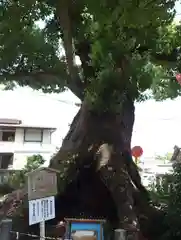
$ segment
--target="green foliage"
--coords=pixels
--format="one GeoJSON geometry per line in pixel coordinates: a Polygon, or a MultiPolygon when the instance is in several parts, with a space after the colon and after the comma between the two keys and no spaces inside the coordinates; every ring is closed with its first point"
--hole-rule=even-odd
{"type": "Polygon", "coordinates": [[[66,13],[58,0],[43,0],[39,1],[31,0],[21,0],[17,1],[3,0],[0,5],[0,81],[8,88],[12,88],[15,82],[22,86],[27,85],[35,89],[41,89],[45,92],[58,92],[76,84],[93,105],[109,109],[114,105],[123,101],[125,96],[125,92],[132,96],[132,98],[141,101],[146,99],[151,96],[158,100],[169,98],[174,98],[180,95],[180,87],[176,81],[174,76],[176,72],[181,70],[180,53],[177,49],[180,45],[181,37],[181,27],[173,24],[175,0],[169,0],[165,1],[161,0],[150,1],[146,0],[135,1],[133,0],[129,1],[125,0],[117,1],[102,0],[96,1],[92,0],[66,1],[69,8],[69,17],[71,28],[71,33],[68,29],[64,29],[68,24],[66,19],[58,20],[64,18],[60,12],[66,13]],[[70,79],[67,69],[64,53],[62,50],[62,38],[66,32],[73,37],[75,55],[79,56],[82,62],[81,66],[77,67],[79,78],[79,85],[74,79],[70,79]],[[152,91],[148,94],[144,92],[149,89],[152,91]],[[89,47],[85,48],[86,43],[89,47]]]}
{"type": "Polygon", "coordinates": [[[174,168],[174,176],[172,184],[173,186],[170,193],[169,197],[168,206],[168,211],[165,220],[165,222],[169,227],[168,231],[164,234],[163,239],[166,240],[180,239],[181,237],[181,166],[180,164],[176,164],[174,168]]]}
{"type": "Polygon", "coordinates": [[[172,184],[174,180],[174,176],[171,174],[167,174],[163,175],[159,175],[156,177],[156,181],[152,183],[149,187],[150,194],[153,204],[160,207],[165,209],[166,208],[168,207],[170,193],[172,190],[172,184]]]}
{"type": "Polygon", "coordinates": [[[160,160],[164,162],[164,163],[170,161],[173,154],[174,153],[166,153],[165,155],[161,156],[162,155],[158,155],[154,158],[157,160],[160,160]]]}
{"type": "Polygon", "coordinates": [[[0,46],[1,44],[0,53],[0,75],[2,75],[1,80],[5,85],[11,86],[11,82],[15,80],[22,86],[27,85],[36,89],[42,89],[45,91],[54,91],[64,89],[65,65],[58,57],[56,53],[58,47],[53,40],[49,41],[48,40],[45,35],[36,25],[36,21],[41,19],[44,20],[51,14],[51,9],[45,2],[29,1],[20,1],[16,2],[8,1],[2,1],[0,5],[0,29],[2,34],[0,36],[0,46]],[[35,75],[37,71],[39,74],[35,75]],[[36,78],[35,80],[34,74],[36,78]]]}
{"type": "Polygon", "coordinates": [[[29,172],[36,169],[45,163],[45,161],[41,155],[34,155],[27,158],[27,162],[23,169],[12,174],[9,179],[8,182],[9,186],[13,187],[15,189],[20,188],[24,186],[26,182],[27,174],[29,172]]]}
{"type": "Polygon", "coordinates": [[[150,191],[153,204],[165,211],[165,217],[164,221],[162,225],[166,231],[164,229],[164,233],[161,238],[158,239],[163,240],[176,240],[181,238],[181,165],[177,163],[174,167],[174,171],[172,175],[167,175],[160,177],[159,181],[157,181],[155,185],[152,185],[150,191]]]}

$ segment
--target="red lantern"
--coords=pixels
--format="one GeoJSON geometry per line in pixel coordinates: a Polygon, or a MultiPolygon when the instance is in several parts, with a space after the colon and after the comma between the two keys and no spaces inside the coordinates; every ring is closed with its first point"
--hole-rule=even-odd
{"type": "Polygon", "coordinates": [[[177,73],[179,74],[176,74],[176,79],[181,86],[181,73],[177,73]]]}
{"type": "Polygon", "coordinates": [[[134,146],[132,149],[132,157],[133,155],[136,159],[137,158],[141,157],[143,153],[143,149],[139,146],[134,146]]]}
{"type": "Polygon", "coordinates": [[[132,157],[133,155],[135,159],[135,163],[138,164],[139,157],[141,157],[143,153],[143,149],[139,146],[136,146],[132,148],[132,157]]]}

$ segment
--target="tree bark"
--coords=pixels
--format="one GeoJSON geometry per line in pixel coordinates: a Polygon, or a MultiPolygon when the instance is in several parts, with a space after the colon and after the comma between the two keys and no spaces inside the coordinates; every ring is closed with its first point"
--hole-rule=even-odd
{"type": "Polygon", "coordinates": [[[148,195],[141,183],[141,179],[139,175],[137,167],[132,160],[130,148],[134,118],[134,104],[131,99],[127,98],[127,101],[123,103],[120,113],[107,112],[105,113],[97,113],[89,108],[89,105],[84,101],[78,113],[75,117],[71,125],[68,133],[64,140],[61,148],[57,154],[52,159],[50,163],[50,167],[58,169],[62,171],[67,171],[66,179],[73,181],[77,176],[82,166],[93,169],[100,177],[102,181],[109,191],[116,206],[117,210],[118,220],[117,227],[126,229],[130,232],[135,232],[139,231],[139,223],[136,210],[135,209],[135,192],[140,193],[144,196],[148,195]]]}
{"type": "MultiPolygon", "coordinates": [[[[150,240],[156,240],[165,232],[165,226],[160,225],[163,221],[164,214],[148,204],[148,193],[142,185],[138,170],[131,157],[130,150],[130,145],[134,120],[134,104],[129,98],[122,106],[120,113],[97,113],[91,110],[86,102],[83,103],[78,113],[75,117],[72,123],[69,131],[63,142],[62,146],[58,153],[51,159],[50,167],[55,168],[60,170],[59,194],[56,198],[56,219],[48,222],[51,236],[55,229],[51,226],[56,224],[65,217],[81,217],[106,218],[111,224],[113,228],[123,228],[127,230],[130,239],[136,239],[140,232],[150,240]],[[64,184],[64,188],[61,188],[64,184]]],[[[15,220],[16,225],[20,223],[19,227],[15,226],[14,230],[18,232],[18,228],[26,232],[33,231],[35,235],[39,233],[35,225],[30,229],[27,219],[28,213],[26,208],[23,214],[23,222],[15,220]]],[[[14,215],[17,211],[13,206],[11,193],[1,207],[1,211],[5,216],[9,210],[13,209],[14,215]]],[[[20,199],[25,202],[26,191],[23,189],[20,199]]]]}

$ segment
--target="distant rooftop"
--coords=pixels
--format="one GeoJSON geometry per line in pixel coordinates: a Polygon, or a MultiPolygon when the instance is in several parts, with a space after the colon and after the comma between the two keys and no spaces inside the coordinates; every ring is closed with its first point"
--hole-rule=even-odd
{"type": "Polygon", "coordinates": [[[23,122],[20,120],[16,119],[4,118],[0,118],[0,124],[20,124],[23,122]]]}
{"type": "Polygon", "coordinates": [[[49,129],[53,131],[57,130],[56,129],[55,127],[50,126],[36,125],[24,124],[23,125],[22,120],[16,119],[4,118],[0,118],[0,127],[3,128],[7,127],[20,128],[32,128],[45,129],[49,129]]]}

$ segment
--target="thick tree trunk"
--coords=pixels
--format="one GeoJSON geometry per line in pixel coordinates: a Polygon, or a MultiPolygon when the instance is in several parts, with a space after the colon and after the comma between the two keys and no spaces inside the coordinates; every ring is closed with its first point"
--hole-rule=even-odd
{"type": "Polygon", "coordinates": [[[135,193],[143,193],[142,196],[146,196],[146,191],[142,185],[138,170],[131,157],[130,151],[130,147],[132,132],[134,121],[134,103],[128,99],[123,105],[120,113],[97,113],[89,109],[88,105],[85,101],[82,105],[81,108],[72,123],[69,131],[63,142],[61,149],[55,157],[51,160],[50,167],[59,169],[63,171],[67,170],[67,178],[71,180],[75,179],[82,166],[93,169],[101,177],[102,181],[110,192],[116,206],[118,218],[119,219],[117,227],[122,227],[132,232],[139,231],[139,222],[137,216],[137,212],[135,208],[135,193]]]}
{"type": "MultiPolygon", "coordinates": [[[[81,108],[72,123],[69,131],[59,151],[51,160],[50,167],[59,169],[61,173],[59,188],[59,193],[56,199],[56,219],[48,222],[47,231],[47,235],[51,236],[55,235],[60,236],[60,230],[55,231],[54,225],[65,217],[83,217],[106,218],[113,228],[121,227],[127,229],[132,239],[136,239],[137,232],[141,232],[150,240],[157,240],[166,229],[159,225],[163,222],[163,213],[155,209],[148,204],[148,196],[147,192],[142,185],[138,170],[131,157],[130,152],[130,146],[132,131],[134,120],[134,106],[132,101],[128,100],[122,107],[122,111],[118,114],[112,113],[96,113],[90,110],[87,104],[83,103],[81,108]]],[[[24,209],[23,216],[23,223],[17,219],[13,228],[16,231],[32,232],[39,234],[38,230],[35,226],[29,227],[27,218],[28,214],[27,209],[24,209]]],[[[2,205],[0,209],[2,213],[6,215],[9,210],[14,208],[11,193],[8,198],[2,205]]],[[[26,191],[23,190],[21,200],[26,201],[26,191]]],[[[23,235],[21,239],[28,238],[23,235]]]]}

